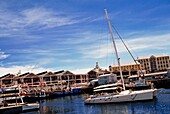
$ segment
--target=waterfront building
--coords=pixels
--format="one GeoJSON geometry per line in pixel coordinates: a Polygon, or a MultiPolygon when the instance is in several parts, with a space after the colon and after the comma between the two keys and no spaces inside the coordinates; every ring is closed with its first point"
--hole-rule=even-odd
{"type": "Polygon", "coordinates": [[[0,77],[0,84],[2,87],[6,87],[11,86],[17,84],[18,84],[23,87],[47,87],[45,86],[52,87],[56,87],[54,86],[63,87],[70,86],[75,83],[82,83],[89,82],[89,79],[88,74],[75,74],[69,71],[60,70],[62,71],[52,72],[48,72],[46,71],[36,74],[28,72],[23,74],[18,75],[10,74],[10,73],[0,77]],[[18,83],[13,83],[16,82],[18,83]]]}
{"type": "Polygon", "coordinates": [[[58,76],[60,76],[62,81],[65,82],[66,85],[69,86],[74,83],[75,83],[75,74],[71,73],[73,72],[68,71],[64,71],[64,72],[58,74],[58,76]]]}
{"type": "Polygon", "coordinates": [[[17,77],[13,74],[8,73],[8,74],[5,75],[0,77],[0,85],[3,87],[7,87],[11,86],[14,82],[14,79],[17,77]]]}
{"type": "Polygon", "coordinates": [[[91,70],[87,73],[88,75],[88,80],[90,81],[96,79],[98,79],[96,78],[100,75],[111,73],[105,69],[105,70],[100,68],[98,64],[98,62],[96,62],[96,64],[95,68],[91,70]]]}
{"type": "Polygon", "coordinates": [[[18,84],[24,85],[25,84],[30,87],[34,87],[35,85],[35,87],[39,86],[39,82],[40,82],[39,78],[36,74],[28,72],[23,74],[22,74],[17,77],[18,84]]]}
{"type": "Polygon", "coordinates": [[[86,74],[75,74],[75,77],[76,81],[75,79],[76,83],[84,83],[90,81],[88,79],[88,75],[86,74]]]}
{"type": "Polygon", "coordinates": [[[75,74],[71,73],[73,72],[68,71],[60,70],[62,71],[52,72],[47,72],[47,71],[37,74],[40,79],[41,85],[50,86],[66,86],[71,84],[75,82],[75,74]]]}
{"type": "MultiPolygon", "coordinates": [[[[137,64],[129,64],[121,65],[122,72],[124,76],[129,75],[129,76],[138,74],[138,71],[141,69],[143,73],[149,73],[154,72],[167,71],[167,70],[170,66],[170,59],[168,55],[151,55],[153,56],[145,57],[138,57],[136,61],[139,63],[137,64]]],[[[109,71],[118,75],[120,75],[119,71],[119,67],[116,65],[112,66],[109,66],[109,71]]]]}
{"type": "MultiPolygon", "coordinates": [[[[138,63],[139,64],[132,63],[134,64],[127,64],[121,65],[122,73],[124,77],[138,74],[138,72],[140,69],[140,64],[138,63]]],[[[109,66],[109,71],[113,73],[118,75],[119,77],[120,75],[119,66],[117,65],[113,65],[115,66],[109,66]]]]}
{"type": "Polygon", "coordinates": [[[54,85],[52,84],[56,81],[56,77],[54,73],[53,72],[49,72],[46,71],[36,74],[39,78],[39,86],[44,87],[45,86],[49,86],[54,85]]]}
{"type": "MultiPolygon", "coordinates": [[[[8,87],[12,85],[19,84],[22,86],[27,87],[36,87],[55,86],[70,86],[75,83],[81,83],[90,82],[91,80],[98,79],[96,78],[100,75],[112,73],[117,74],[117,78],[120,79],[120,76],[119,67],[115,65],[111,66],[109,66],[109,71],[100,68],[98,62],[96,62],[96,64],[94,68],[85,74],[75,74],[69,71],[65,71],[63,70],[55,72],[48,72],[46,71],[36,74],[28,72],[23,74],[10,74],[10,73],[0,77],[0,85],[3,87],[8,87]]],[[[135,60],[138,61],[138,64],[125,64],[121,66],[122,72],[124,77],[126,78],[129,76],[133,75],[137,75],[140,68],[143,72],[144,73],[149,73],[156,72],[167,71],[168,68],[170,68],[170,57],[167,55],[151,55],[153,56],[145,57],[139,57],[135,60]]]]}
{"type": "Polygon", "coordinates": [[[139,57],[138,56],[137,61],[142,65],[140,66],[142,70],[146,70],[147,73],[156,72],[163,71],[167,71],[167,70],[170,66],[170,57],[167,55],[152,55],[148,57],[139,57]]]}

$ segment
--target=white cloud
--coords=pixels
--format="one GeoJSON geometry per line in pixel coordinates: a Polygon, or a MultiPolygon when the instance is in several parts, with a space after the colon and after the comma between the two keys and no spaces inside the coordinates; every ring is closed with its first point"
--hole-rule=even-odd
{"type": "MultiPolygon", "coordinates": [[[[170,37],[170,34],[163,34],[165,35],[149,36],[142,37],[138,37],[131,39],[127,39],[127,42],[125,39],[125,42],[130,50],[136,51],[136,52],[140,50],[149,50],[153,49],[158,50],[164,50],[162,49],[168,50],[168,46],[170,46],[170,42],[168,42],[170,37]]],[[[102,44],[99,48],[98,44],[91,46],[86,47],[81,49],[81,51],[84,57],[87,58],[102,58],[107,56],[115,52],[111,41],[109,45],[108,46],[107,42],[102,42],[102,44]]],[[[120,40],[116,40],[116,44],[118,52],[119,53],[127,52],[127,51],[120,40]]]]}
{"type": "Polygon", "coordinates": [[[83,69],[74,69],[70,71],[73,72],[75,74],[85,74],[89,72],[89,71],[93,69],[91,68],[83,68],[85,69],[81,68],[83,69]]]}
{"type": "Polygon", "coordinates": [[[4,67],[0,67],[0,76],[2,76],[9,73],[13,74],[17,74],[20,70],[21,72],[21,74],[28,72],[31,72],[37,74],[35,73],[39,73],[45,71],[54,71],[54,69],[50,69],[39,67],[38,67],[35,65],[29,65],[25,66],[18,66],[4,67]]]}
{"type": "Polygon", "coordinates": [[[64,12],[61,12],[59,13],[47,8],[39,7],[33,7],[35,8],[23,9],[20,11],[16,12],[8,10],[2,10],[2,12],[0,8],[0,31],[1,29],[0,34],[2,36],[9,36],[24,35],[24,37],[30,33],[29,31],[37,29],[47,28],[51,28],[60,26],[71,25],[83,21],[83,19],[79,19],[78,16],[68,15],[70,14],[64,14],[64,12]],[[18,30],[19,31],[21,32],[18,33],[18,30]],[[17,35],[16,33],[17,32],[17,35]]]}
{"type": "Polygon", "coordinates": [[[72,34],[72,37],[68,38],[64,38],[66,39],[62,41],[60,41],[60,44],[67,44],[71,45],[82,44],[86,44],[98,41],[100,37],[103,37],[105,35],[101,34],[93,33],[90,31],[86,30],[84,33],[84,31],[80,33],[79,32],[75,33],[72,34]]]}
{"type": "Polygon", "coordinates": [[[60,62],[69,63],[73,63],[78,61],[79,60],[71,59],[61,59],[60,62]]]}
{"type": "Polygon", "coordinates": [[[9,57],[9,54],[5,54],[5,52],[2,52],[0,48],[0,60],[3,59],[7,59],[5,58],[9,57]]]}
{"type": "Polygon", "coordinates": [[[82,55],[83,53],[84,58],[102,58],[108,55],[109,54],[113,53],[113,49],[110,44],[108,47],[106,42],[105,44],[103,41],[102,46],[95,45],[93,46],[89,46],[83,49],[81,49],[82,55]]]}
{"type": "Polygon", "coordinates": [[[63,14],[59,14],[55,12],[54,12],[51,10],[40,7],[35,7],[37,8],[28,9],[23,11],[22,14],[24,19],[28,25],[31,24],[36,24],[44,26],[49,28],[58,26],[69,25],[79,22],[73,18],[75,17],[73,17],[66,15],[63,16],[63,14]]]}
{"type": "MultiPolygon", "coordinates": [[[[71,72],[73,72],[75,74],[86,74],[93,69],[94,69],[95,66],[90,67],[82,68],[72,69],[71,72]]],[[[99,67],[104,70],[104,69],[108,70],[108,66],[102,65],[101,66],[99,62],[99,67]]]]}
{"type": "MultiPolygon", "coordinates": [[[[54,72],[57,70],[53,68],[47,68],[39,67],[35,65],[29,65],[25,66],[18,66],[4,67],[0,67],[0,77],[9,73],[17,75],[16,74],[21,71],[21,75],[22,74],[29,72],[34,73],[36,74],[41,72],[48,71],[54,72]]],[[[81,69],[78,69],[68,70],[72,72],[75,74],[85,74],[91,70],[93,69],[91,68],[81,68],[83,69],[79,68],[81,69]]]]}
{"type": "Polygon", "coordinates": [[[152,36],[140,37],[132,39],[129,40],[128,43],[132,48],[133,46],[133,50],[144,49],[168,49],[168,46],[170,46],[170,42],[168,42],[170,38],[170,34],[166,34],[162,35],[152,36]]]}

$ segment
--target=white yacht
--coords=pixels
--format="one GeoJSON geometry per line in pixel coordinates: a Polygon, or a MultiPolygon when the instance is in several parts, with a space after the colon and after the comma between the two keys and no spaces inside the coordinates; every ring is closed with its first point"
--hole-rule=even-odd
{"type": "Polygon", "coordinates": [[[105,93],[94,95],[89,96],[89,98],[87,98],[84,102],[85,104],[89,104],[106,103],[111,103],[124,102],[139,101],[148,100],[152,100],[156,95],[156,91],[155,89],[139,90],[131,91],[133,90],[126,90],[125,87],[124,81],[121,68],[120,61],[120,57],[119,59],[118,54],[116,46],[113,35],[111,26],[107,11],[105,8],[104,12],[105,10],[106,17],[108,24],[108,25],[112,39],[112,40],[114,47],[115,51],[118,64],[121,78],[121,81],[123,86],[122,91],[115,93],[105,93]]]}

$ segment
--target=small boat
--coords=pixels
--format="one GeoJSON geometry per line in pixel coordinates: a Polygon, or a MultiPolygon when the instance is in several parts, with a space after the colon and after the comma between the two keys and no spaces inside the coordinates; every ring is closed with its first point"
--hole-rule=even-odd
{"type": "Polygon", "coordinates": [[[73,93],[74,94],[79,94],[83,92],[84,93],[88,92],[90,89],[93,89],[89,87],[89,83],[85,82],[87,83],[75,83],[71,85],[71,90],[73,93]]]}
{"type": "Polygon", "coordinates": [[[19,87],[17,86],[19,85],[13,85],[15,86],[6,87],[3,89],[3,93],[7,94],[8,93],[18,93],[21,88],[19,87]]]}
{"type": "Polygon", "coordinates": [[[22,107],[22,111],[24,112],[34,110],[39,110],[40,104],[38,103],[20,103],[19,105],[23,106],[22,107]]]}
{"type": "Polygon", "coordinates": [[[60,96],[64,94],[64,92],[60,90],[56,90],[58,91],[54,91],[53,94],[57,96],[60,96]]]}
{"type": "Polygon", "coordinates": [[[9,106],[21,105],[22,107],[22,112],[24,112],[34,110],[38,110],[40,106],[40,104],[38,102],[34,103],[25,103],[23,100],[23,96],[19,96],[18,98],[17,96],[17,102],[13,103],[7,103],[8,107],[9,106]],[[20,100],[19,101],[19,99],[20,99],[20,100]]]}
{"type": "Polygon", "coordinates": [[[34,103],[30,104],[21,104],[22,108],[22,111],[25,111],[23,112],[33,110],[38,110],[39,108],[39,104],[37,103],[32,104],[34,103]]]}
{"type": "Polygon", "coordinates": [[[1,94],[0,101],[2,101],[2,103],[6,106],[22,106],[22,110],[23,112],[33,110],[38,110],[40,105],[38,102],[34,103],[28,103],[24,102],[23,98],[26,96],[20,93],[21,88],[20,88],[16,86],[17,87],[10,87],[3,90],[5,90],[4,93],[1,94]],[[15,94],[14,92],[15,89],[15,94]]]}
{"type": "Polygon", "coordinates": [[[125,84],[126,89],[140,90],[146,89],[150,89],[152,85],[152,83],[147,82],[144,77],[140,77],[136,75],[134,76],[130,76],[128,77],[129,81],[129,83],[125,84]],[[131,81],[132,80],[134,81],[131,81]]]}
{"type": "MultiPolygon", "coordinates": [[[[115,51],[118,64],[120,73],[121,80],[123,87],[121,91],[116,93],[103,93],[95,95],[90,95],[89,98],[88,98],[83,102],[86,104],[90,104],[107,103],[113,103],[124,102],[141,101],[146,100],[150,100],[154,99],[154,98],[156,95],[156,89],[139,90],[132,91],[132,89],[128,90],[125,89],[124,79],[123,78],[120,62],[120,57],[119,59],[118,54],[116,46],[113,35],[111,26],[107,11],[105,8],[104,12],[105,11],[107,22],[108,20],[108,25],[112,39],[112,40],[114,47],[115,51]]],[[[108,89],[110,89],[109,87],[108,89]]],[[[114,87],[113,89],[115,89],[114,87]]]]}

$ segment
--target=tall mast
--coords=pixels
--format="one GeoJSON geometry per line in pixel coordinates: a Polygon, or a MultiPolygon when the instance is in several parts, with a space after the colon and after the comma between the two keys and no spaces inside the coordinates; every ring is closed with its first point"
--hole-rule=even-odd
{"type": "Polygon", "coordinates": [[[105,9],[104,9],[106,17],[108,24],[108,25],[112,39],[112,40],[114,47],[115,51],[118,64],[121,78],[123,84],[123,88],[125,91],[124,79],[123,78],[122,71],[120,63],[120,58],[119,58],[116,46],[115,41],[113,36],[113,32],[111,27],[110,20],[108,16],[107,10],[105,9]]]}

